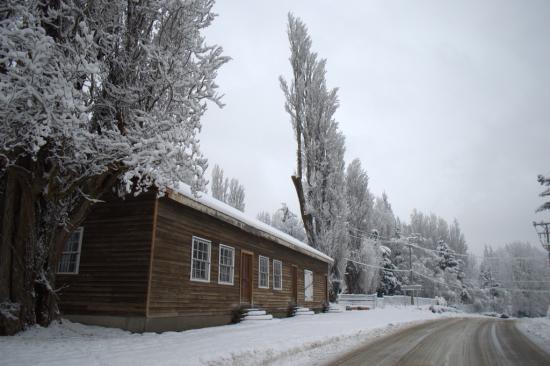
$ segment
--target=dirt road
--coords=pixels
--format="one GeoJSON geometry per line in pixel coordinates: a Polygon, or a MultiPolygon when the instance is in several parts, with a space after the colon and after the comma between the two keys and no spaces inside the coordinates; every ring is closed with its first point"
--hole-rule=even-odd
{"type": "Polygon", "coordinates": [[[354,365],[383,366],[396,365],[409,366],[442,365],[457,366],[496,365],[500,366],[513,365],[550,365],[550,355],[543,352],[516,329],[514,321],[488,318],[461,318],[430,322],[412,327],[380,339],[344,356],[332,365],[354,365]]]}

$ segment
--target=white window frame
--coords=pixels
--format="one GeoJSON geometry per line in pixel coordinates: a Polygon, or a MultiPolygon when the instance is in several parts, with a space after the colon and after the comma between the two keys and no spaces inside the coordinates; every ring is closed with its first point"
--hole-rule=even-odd
{"type": "Polygon", "coordinates": [[[235,257],[235,248],[233,247],[222,244],[220,244],[219,247],[219,252],[218,273],[218,284],[229,285],[234,285],[234,279],[235,257]],[[229,282],[223,281],[221,280],[222,254],[222,248],[231,251],[231,256],[230,275],[230,280],[229,282]]]}
{"type": "Polygon", "coordinates": [[[259,255],[258,268],[258,277],[259,275],[258,282],[258,287],[264,289],[268,289],[269,287],[269,258],[265,256],[259,255]],[[263,272],[261,271],[262,267],[262,259],[265,259],[266,263],[267,278],[266,282],[267,286],[262,286],[262,274],[263,272]]]}
{"type": "Polygon", "coordinates": [[[200,237],[193,236],[192,239],[191,257],[190,270],[190,280],[196,282],[201,282],[208,283],[210,282],[211,262],[211,249],[212,245],[211,241],[200,237]],[[195,242],[201,242],[208,245],[208,260],[206,261],[207,265],[207,269],[206,273],[207,275],[207,279],[197,278],[193,278],[193,263],[195,260],[202,261],[193,258],[193,254],[195,247],[195,242]]]}
{"type": "Polygon", "coordinates": [[[304,300],[307,301],[313,301],[314,293],[314,275],[312,271],[305,269],[304,270],[304,300]],[[308,272],[310,274],[311,278],[311,285],[307,287],[307,281],[306,281],[308,272]],[[308,296],[308,288],[311,287],[311,296],[308,296]]]}
{"type": "Polygon", "coordinates": [[[82,246],[83,232],[83,226],[79,226],[72,234],[71,232],[71,236],[77,233],[78,233],[79,237],[78,244],[78,250],[76,251],[66,251],[64,246],[61,256],[59,260],[58,267],[56,273],[59,274],[79,274],[79,268],[81,253],[82,246]],[[75,253],[77,254],[75,266],[75,270],[72,272],[65,272],[59,271],[59,267],[61,264],[62,259],[65,254],[73,254],[75,253]]]}
{"type": "Polygon", "coordinates": [[[273,280],[273,289],[276,290],[282,290],[283,286],[283,265],[281,260],[275,260],[274,258],[273,263],[273,276],[272,274],[273,280]],[[275,273],[276,264],[280,266],[279,277],[279,284],[276,284],[275,279],[276,278],[275,273]]]}

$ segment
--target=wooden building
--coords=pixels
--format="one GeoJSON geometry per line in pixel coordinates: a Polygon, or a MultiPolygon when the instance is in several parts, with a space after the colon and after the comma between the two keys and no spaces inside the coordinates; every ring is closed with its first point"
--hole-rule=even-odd
{"type": "Polygon", "coordinates": [[[328,271],[331,258],[301,242],[206,195],[196,198],[185,185],[180,190],[168,192],[164,197],[158,198],[153,193],[123,200],[114,198],[96,206],[81,228],[75,231],[66,245],[59,263],[56,285],[60,289],[60,310],[64,317],[84,323],[118,327],[134,331],[153,331],[178,330],[230,323],[236,310],[245,306],[261,308],[274,315],[285,316],[293,305],[303,306],[319,311],[328,301],[328,271]]]}

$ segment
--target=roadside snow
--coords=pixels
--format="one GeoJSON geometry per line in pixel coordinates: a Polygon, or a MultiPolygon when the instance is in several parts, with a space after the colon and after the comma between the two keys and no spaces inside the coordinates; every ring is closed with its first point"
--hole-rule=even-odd
{"type": "Polygon", "coordinates": [[[453,316],[458,314],[434,314],[425,307],[388,307],[369,311],[348,311],[341,313],[319,314],[313,316],[279,319],[249,324],[238,324],[179,332],[133,334],[122,330],[82,325],[65,321],[53,324],[48,328],[35,327],[12,337],[0,337],[0,365],[76,365],[80,366],[97,365],[217,365],[266,364],[300,365],[317,364],[347,351],[372,338],[379,336],[405,324],[453,316]]]}
{"type": "Polygon", "coordinates": [[[517,320],[516,324],[519,330],[523,332],[527,337],[541,348],[550,354],[550,318],[522,318],[517,320]]]}

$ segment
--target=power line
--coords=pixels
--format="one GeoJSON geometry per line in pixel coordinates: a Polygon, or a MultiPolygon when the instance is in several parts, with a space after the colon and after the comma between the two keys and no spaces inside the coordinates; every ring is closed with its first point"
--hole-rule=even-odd
{"type": "MultiPolygon", "coordinates": [[[[385,267],[368,264],[345,258],[345,260],[361,265],[372,268],[376,268],[393,272],[405,272],[409,274],[410,270],[394,269],[385,268],[385,267]]],[[[436,280],[428,276],[413,270],[412,272],[417,275],[422,277],[432,282],[448,287],[452,288],[452,287],[463,290],[465,288],[457,285],[453,285],[436,280]]],[[[550,290],[544,290],[517,288],[511,288],[491,287],[494,289],[521,292],[549,293],[550,293],[550,290]]],[[[504,281],[497,281],[500,282],[506,282],[504,281]]]]}
{"type": "MultiPolygon", "coordinates": [[[[414,243],[405,243],[391,238],[387,238],[381,236],[377,237],[382,240],[386,241],[392,244],[396,244],[406,246],[410,246],[414,248],[428,252],[431,252],[439,254],[442,252],[440,251],[420,246],[414,243]]],[[[473,257],[481,259],[490,259],[503,260],[508,258],[506,258],[495,256],[490,257],[488,256],[481,256],[473,254],[463,254],[454,252],[453,255],[461,257],[473,257]]],[[[541,260],[541,257],[512,257],[508,259],[519,260],[541,260]]],[[[358,239],[364,239],[364,236],[358,236],[350,234],[348,236],[358,239]]],[[[364,231],[351,227],[350,229],[369,235],[364,231]]]]}
{"type": "Polygon", "coordinates": [[[416,274],[432,282],[440,284],[444,286],[457,288],[461,290],[464,289],[462,286],[448,284],[440,281],[438,281],[426,275],[424,275],[415,271],[412,271],[416,274]]]}
{"type": "Polygon", "coordinates": [[[390,269],[380,266],[363,263],[347,258],[344,258],[345,260],[361,265],[368,267],[373,268],[391,271],[394,272],[405,272],[409,273],[410,271],[411,270],[394,269],[390,269]]]}

